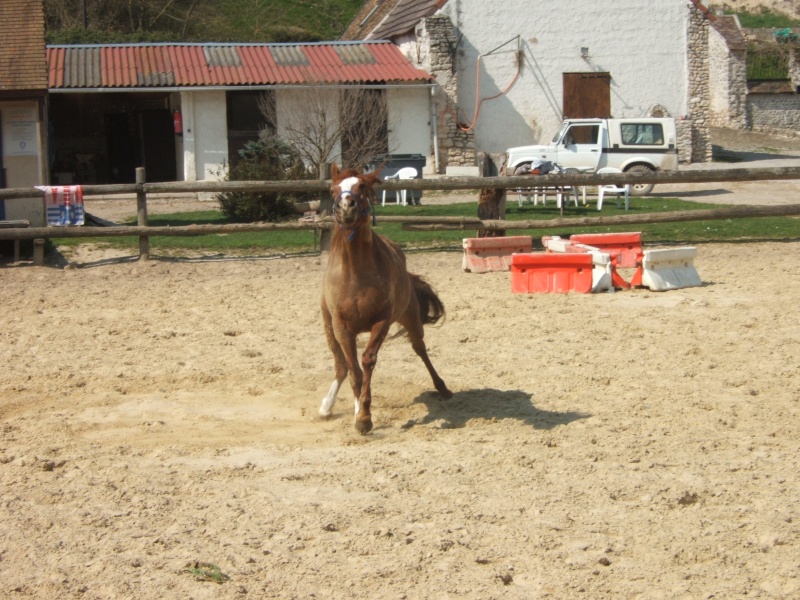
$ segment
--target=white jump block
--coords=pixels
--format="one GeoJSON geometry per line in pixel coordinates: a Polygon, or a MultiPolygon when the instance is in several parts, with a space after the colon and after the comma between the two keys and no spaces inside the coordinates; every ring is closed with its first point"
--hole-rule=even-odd
{"type": "Polygon", "coordinates": [[[614,292],[613,277],[613,271],[611,255],[595,250],[589,252],[592,256],[593,263],[592,282],[592,293],[605,292],[614,292]]]}
{"type": "Polygon", "coordinates": [[[702,285],[702,281],[694,265],[694,259],[697,254],[697,249],[693,247],[669,249],[647,250],[643,253],[641,284],[653,291],[663,291],[691,287],[696,287],[702,285]]]}

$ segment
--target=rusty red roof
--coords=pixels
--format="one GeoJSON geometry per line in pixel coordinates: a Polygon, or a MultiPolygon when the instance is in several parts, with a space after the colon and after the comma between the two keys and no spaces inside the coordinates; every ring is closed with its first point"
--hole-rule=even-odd
{"type": "Polygon", "coordinates": [[[431,81],[431,75],[413,66],[396,46],[388,42],[328,42],[299,44],[146,44],[124,45],[55,45],[47,47],[47,61],[50,90],[106,88],[143,88],[269,86],[321,84],[355,84],[426,83],[431,81]]]}

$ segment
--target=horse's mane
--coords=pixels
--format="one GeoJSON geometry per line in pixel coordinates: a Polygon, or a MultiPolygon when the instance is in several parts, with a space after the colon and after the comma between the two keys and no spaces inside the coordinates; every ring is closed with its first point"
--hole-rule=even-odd
{"type": "Polygon", "coordinates": [[[338,172],[337,181],[341,181],[349,177],[358,177],[364,174],[358,170],[351,168],[349,168],[338,172]]]}

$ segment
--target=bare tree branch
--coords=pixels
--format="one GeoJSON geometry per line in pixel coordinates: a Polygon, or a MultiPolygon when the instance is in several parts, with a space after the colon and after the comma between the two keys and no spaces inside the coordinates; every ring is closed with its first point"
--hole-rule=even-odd
{"type": "MultiPolygon", "coordinates": [[[[278,135],[294,145],[308,167],[317,170],[322,163],[339,162],[344,167],[362,167],[376,158],[387,154],[389,150],[388,133],[388,112],[384,90],[344,89],[321,85],[283,91],[277,112],[278,135]]],[[[265,102],[264,106],[260,103],[262,112],[267,117],[274,108],[265,102]]]]}

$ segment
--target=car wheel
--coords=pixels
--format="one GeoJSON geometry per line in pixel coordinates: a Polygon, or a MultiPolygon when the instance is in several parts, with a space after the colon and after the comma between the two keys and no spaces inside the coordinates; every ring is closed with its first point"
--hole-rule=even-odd
{"type": "MultiPolygon", "coordinates": [[[[642,183],[640,184],[635,184],[631,185],[631,195],[640,197],[645,196],[651,193],[655,185],[651,183],[642,183]]],[[[626,173],[651,174],[655,171],[651,168],[644,165],[635,165],[626,171],[626,173]]]]}

